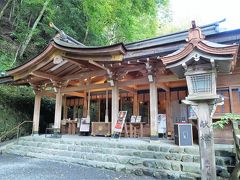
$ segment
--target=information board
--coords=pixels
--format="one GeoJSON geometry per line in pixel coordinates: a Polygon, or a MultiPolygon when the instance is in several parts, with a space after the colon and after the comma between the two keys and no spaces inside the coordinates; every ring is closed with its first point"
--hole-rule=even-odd
{"type": "Polygon", "coordinates": [[[89,132],[90,130],[90,119],[86,118],[81,118],[80,127],[80,132],[89,132]]]}
{"type": "Polygon", "coordinates": [[[166,114],[158,114],[158,133],[166,133],[166,114]]]}
{"type": "Polygon", "coordinates": [[[114,127],[114,132],[119,133],[121,133],[123,128],[123,124],[124,125],[127,113],[127,111],[120,111],[118,115],[118,118],[114,127]]]}

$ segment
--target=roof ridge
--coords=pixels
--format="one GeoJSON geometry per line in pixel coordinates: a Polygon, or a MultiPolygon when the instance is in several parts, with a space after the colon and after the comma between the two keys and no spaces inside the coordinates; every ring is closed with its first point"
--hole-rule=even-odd
{"type": "MultiPolygon", "coordinates": [[[[132,45],[148,41],[156,40],[162,38],[171,38],[173,36],[180,35],[188,32],[188,30],[182,30],[184,31],[180,31],[173,33],[168,34],[155,37],[151,38],[138,41],[129,43],[127,43],[124,45],[128,48],[127,46],[132,46],[132,45]]],[[[227,19],[223,19],[218,21],[205,25],[199,27],[204,31],[204,29],[207,29],[211,27],[216,27],[214,28],[216,32],[219,32],[219,24],[225,21],[227,19]]]]}

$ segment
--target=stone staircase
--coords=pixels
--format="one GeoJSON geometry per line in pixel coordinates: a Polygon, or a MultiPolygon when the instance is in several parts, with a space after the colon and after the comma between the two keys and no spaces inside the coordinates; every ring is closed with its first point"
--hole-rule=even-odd
{"type": "MultiPolygon", "coordinates": [[[[30,136],[26,137],[21,137],[17,143],[7,146],[3,153],[7,153],[19,155],[46,159],[79,164],[94,167],[104,168],[129,173],[133,173],[140,176],[143,175],[164,179],[200,179],[200,160],[198,146],[186,147],[181,147],[177,146],[172,143],[165,143],[162,141],[157,144],[141,140],[121,139],[117,141],[104,138],[78,138],[72,139],[63,138],[59,139],[47,138],[43,136],[30,136]]],[[[218,179],[228,179],[235,163],[235,156],[231,148],[220,149],[216,147],[216,159],[218,179]]]]}

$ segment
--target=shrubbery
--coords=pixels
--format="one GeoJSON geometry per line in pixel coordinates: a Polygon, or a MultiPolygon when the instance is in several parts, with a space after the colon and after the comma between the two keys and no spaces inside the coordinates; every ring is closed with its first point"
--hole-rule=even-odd
{"type": "MultiPolygon", "coordinates": [[[[22,87],[8,86],[4,85],[6,86],[0,86],[0,135],[7,131],[8,131],[15,127],[20,123],[24,121],[31,121],[33,116],[34,102],[34,95],[31,88],[29,87],[22,87]]],[[[40,132],[43,132],[47,123],[52,122],[53,122],[54,114],[54,101],[50,99],[44,98],[43,97],[41,104],[40,128],[40,132]]],[[[28,124],[27,124],[23,126],[23,134],[30,133],[32,125],[28,124]]]]}

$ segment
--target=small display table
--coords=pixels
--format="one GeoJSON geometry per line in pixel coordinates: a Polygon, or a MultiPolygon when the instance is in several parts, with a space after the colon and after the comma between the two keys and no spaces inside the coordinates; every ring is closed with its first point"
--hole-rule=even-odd
{"type": "Polygon", "coordinates": [[[72,121],[67,121],[68,127],[68,134],[76,134],[76,131],[77,121],[71,120],[72,121]]]}
{"type": "Polygon", "coordinates": [[[138,135],[140,136],[138,137],[143,137],[143,125],[146,123],[142,122],[138,122],[140,123],[130,123],[130,131],[129,129],[130,133],[130,137],[135,137],[133,138],[137,137],[137,130],[139,129],[138,135]]]}

